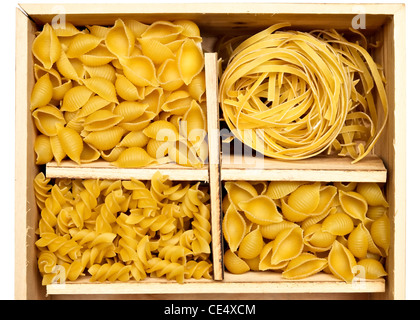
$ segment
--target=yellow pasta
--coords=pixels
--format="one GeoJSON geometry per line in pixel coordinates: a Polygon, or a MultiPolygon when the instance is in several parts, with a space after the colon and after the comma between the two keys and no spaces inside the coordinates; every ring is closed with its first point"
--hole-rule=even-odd
{"type": "Polygon", "coordinates": [[[68,58],[75,58],[79,57],[88,52],[96,48],[102,40],[99,38],[93,35],[89,34],[79,33],[74,37],[70,43],[66,53],[68,58]]]}
{"type": "Polygon", "coordinates": [[[250,270],[250,269],[247,263],[230,250],[227,250],[224,255],[224,262],[225,266],[229,272],[236,274],[239,274],[244,273],[250,270]]]}
{"type": "Polygon", "coordinates": [[[388,114],[388,105],[383,78],[376,63],[363,46],[348,41],[335,30],[306,32],[278,30],[290,25],[289,23],[278,23],[246,39],[243,36],[227,41],[226,67],[223,72],[220,83],[219,98],[225,121],[235,137],[250,147],[269,157],[286,160],[293,160],[309,158],[325,152],[330,154],[335,152],[341,156],[350,155],[357,162],[364,158],[372,149],[386,126],[388,114]],[[379,103],[376,105],[373,95],[374,87],[379,94],[379,103]],[[353,85],[361,79],[363,86],[353,85]],[[232,43],[237,43],[236,48],[231,48],[232,43]]]}
{"type": "MultiPolygon", "coordinates": [[[[57,136],[56,124],[77,131],[83,142],[79,163],[89,163],[101,158],[115,165],[123,165],[123,161],[117,161],[123,152],[129,153],[133,147],[144,148],[148,145],[148,151],[159,163],[174,162],[183,166],[202,167],[208,158],[208,146],[206,140],[205,91],[204,62],[199,29],[193,21],[179,20],[177,24],[167,21],[157,21],[148,25],[138,21],[117,19],[111,27],[94,25],[80,28],[67,22],[64,27],[57,30],[46,24],[33,43],[35,84],[31,94],[31,108],[35,124],[40,134],[50,136],[51,148],[49,152],[46,143],[37,145],[37,153],[47,153],[38,155],[39,163],[45,164],[53,159],[59,163],[66,158],[71,159],[62,147],[57,136]],[[163,146],[161,142],[166,140],[174,143],[163,146]]],[[[147,166],[150,161],[136,161],[129,165],[147,166]]],[[[47,140],[41,137],[39,142],[47,140]]],[[[70,270],[76,267],[69,265],[70,270]]]]}
{"type": "Polygon", "coordinates": [[[123,57],[131,55],[133,51],[135,43],[135,36],[129,27],[127,27],[125,23],[120,19],[115,21],[114,26],[106,33],[105,42],[106,46],[112,53],[118,57],[123,57]]]}
{"type": "Polygon", "coordinates": [[[52,160],[54,155],[53,154],[49,136],[43,135],[38,135],[35,140],[34,146],[34,150],[37,156],[36,159],[36,164],[39,165],[45,164],[52,160]]]}
{"type": "Polygon", "coordinates": [[[335,241],[330,252],[328,256],[328,265],[331,272],[337,277],[343,280],[348,283],[351,283],[355,275],[355,271],[356,261],[354,257],[350,251],[343,245],[339,242],[335,241]]]}
{"type": "Polygon", "coordinates": [[[283,221],[283,217],[278,211],[276,206],[273,200],[263,195],[261,195],[256,197],[249,200],[239,202],[238,207],[243,211],[245,215],[249,220],[253,222],[261,225],[265,225],[273,223],[278,223],[283,221]]]}
{"type": "Polygon", "coordinates": [[[260,253],[265,243],[264,243],[262,234],[258,227],[254,230],[248,233],[243,239],[240,244],[238,252],[238,256],[243,259],[252,259],[258,256],[260,253]]]}
{"type": "Polygon", "coordinates": [[[231,204],[225,213],[222,224],[224,237],[232,251],[236,251],[246,234],[246,223],[243,217],[231,204]]]}
{"type": "MultiPolygon", "coordinates": [[[[373,201],[368,202],[359,190],[366,195],[367,191],[363,190],[367,185],[369,190],[378,190],[379,185],[371,186],[361,183],[292,182],[284,181],[267,182],[263,181],[248,182],[244,181],[224,182],[226,193],[222,202],[223,219],[222,229],[226,245],[225,256],[225,269],[232,273],[243,273],[249,271],[265,271],[270,270],[278,272],[286,279],[292,280],[305,278],[320,272],[330,273],[339,280],[351,283],[354,278],[378,279],[387,275],[383,262],[388,253],[390,244],[390,223],[387,213],[388,208],[373,201]]],[[[380,195],[379,200],[385,204],[380,195]]],[[[381,194],[376,191],[371,193],[381,194]]]]}
{"type": "Polygon", "coordinates": [[[55,107],[50,105],[35,109],[32,114],[35,124],[38,130],[43,134],[49,136],[53,136],[57,135],[57,126],[61,126],[65,124],[65,120],[62,112],[55,107]]]}
{"type": "Polygon", "coordinates": [[[50,69],[53,65],[59,58],[61,53],[61,49],[60,42],[54,30],[48,22],[43,28],[42,31],[35,39],[32,46],[32,52],[35,57],[39,60],[46,69],[50,69]]]}
{"type": "Polygon", "coordinates": [[[46,73],[46,74],[39,78],[35,84],[31,94],[31,110],[47,105],[48,105],[51,100],[53,96],[53,86],[48,73],[46,73]]]}
{"type": "Polygon", "coordinates": [[[295,258],[291,260],[284,272],[282,274],[283,277],[287,279],[301,279],[317,273],[326,267],[328,263],[326,259],[317,257],[312,254],[308,253],[303,253],[295,258]]]}
{"type": "Polygon", "coordinates": [[[34,182],[36,197],[41,213],[36,245],[39,250],[38,267],[43,279],[44,286],[56,281],[73,281],[87,274],[91,282],[141,280],[150,277],[162,277],[182,283],[186,279],[211,279],[212,265],[210,261],[210,218],[208,189],[199,184],[174,183],[157,172],[148,183],[132,179],[128,181],[88,180],[56,180],[54,185],[41,172],[34,182]]]}

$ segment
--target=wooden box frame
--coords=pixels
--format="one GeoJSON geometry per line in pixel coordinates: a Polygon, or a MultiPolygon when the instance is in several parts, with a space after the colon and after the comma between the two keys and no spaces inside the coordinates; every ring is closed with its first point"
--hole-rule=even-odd
{"type": "MultiPolygon", "coordinates": [[[[405,293],[405,70],[405,8],[403,4],[364,4],[355,6],[351,4],[174,4],[163,6],[156,4],[68,4],[55,6],[51,4],[23,4],[16,11],[16,106],[15,253],[15,298],[21,299],[106,298],[161,299],[178,298],[181,293],[183,298],[270,299],[286,298],[295,299],[343,298],[348,299],[405,299],[405,293]],[[383,65],[387,80],[386,88],[389,101],[390,113],[386,130],[374,150],[376,157],[371,161],[361,162],[360,167],[353,167],[345,162],[333,167],[318,167],[323,160],[317,159],[290,164],[269,163],[266,172],[254,172],[245,166],[232,166],[220,160],[220,142],[218,136],[211,133],[219,127],[217,92],[217,57],[213,54],[206,55],[206,72],[208,108],[213,111],[208,113],[210,157],[208,166],[200,172],[199,180],[210,180],[212,213],[213,250],[215,265],[215,280],[193,281],[182,285],[164,281],[146,281],[139,283],[116,283],[92,284],[83,281],[52,286],[47,289],[42,286],[36,263],[35,232],[38,218],[33,189],[33,179],[39,170],[34,161],[33,143],[36,131],[33,125],[29,108],[30,94],[34,83],[31,46],[37,26],[50,21],[58,14],[65,13],[66,19],[76,25],[99,24],[111,25],[116,18],[131,18],[146,22],[158,20],[192,19],[198,23],[203,34],[213,38],[227,30],[235,33],[254,32],[280,21],[288,21],[301,30],[333,27],[340,30],[347,30],[360,7],[366,18],[366,32],[372,40],[380,40],[383,46],[375,52],[375,58],[383,65]],[[367,181],[386,182],[386,194],[390,204],[391,234],[392,243],[387,264],[388,276],[386,281],[374,281],[363,287],[355,287],[321,276],[299,281],[278,281],[275,274],[266,273],[237,276],[223,274],[222,259],[221,211],[220,206],[223,181],[234,180],[269,180],[274,172],[277,180],[367,181]]],[[[174,167],[167,167],[165,172],[179,180],[192,180],[197,174],[174,167]]],[[[140,178],[149,179],[151,170],[137,172],[140,178]]]]}

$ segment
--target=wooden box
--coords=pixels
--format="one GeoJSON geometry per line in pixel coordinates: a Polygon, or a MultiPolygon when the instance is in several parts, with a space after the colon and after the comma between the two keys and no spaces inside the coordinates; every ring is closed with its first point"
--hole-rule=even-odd
{"type": "MultiPolygon", "coordinates": [[[[405,6],[400,4],[365,4],[361,5],[341,4],[221,4],[173,4],[169,5],[149,4],[69,4],[62,5],[42,4],[25,4],[16,10],[16,129],[15,290],[15,298],[20,299],[106,298],[159,299],[189,298],[242,299],[323,299],[405,299],[405,6]],[[34,81],[31,45],[37,31],[42,24],[52,21],[59,14],[65,14],[66,20],[78,26],[93,24],[112,25],[117,18],[133,19],[148,23],[158,20],[190,19],[198,24],[204,37],[209,38],[207,49],[210,53],[215,39],[227,33],[239,34],[256,32],[277,22],[288,21],[295,28],[303,31],[326,28],[346,30],[351,26],[352,19],[358,14],[364,14],[366,29],[362,31],[373,41],[379,41],[383,44],[374,53],[376,61],[383,65],[387,79],[386,88],[390,110],[388,124],[374,151],[374,155],[353,166],[348,159],[333,159],[329,162],[320,157],[298,162],[282,162],[265,159],[264,170],[254,170],[251,165],[231,163],[226,155],[220,157],[221,147],[218,131],[219,126],[217,92],[217,56],[211,53],[206,55],[206,69],[209,139],[209,164],[203,169],[197,170],[168,165],[158,168],[175,180],[196,180],[209,181],[211,191],[214,280],[190,281],[184,284],[150,279],[141,282],[91,283],[85,280],[43,287],[37,266],[35,240],[38,217],[33,188],[33,179],[40,169],[35,165],[33,147],[36,132],[29,111],[29,100],[34,81]],[[224,181],[235,180],[285,180],[386,182],[386,195],[390,205],[391,233],[391,247],[386,267],[389,274],[385,280],[369,281],[359,286],[347,284],[327,275],[320,275],[297,281],[284,281],[276,273],[250,273],[243,275],[233,275],[223,271],[222,259],[223,241],[221,231],[221,193],[224,181]]],[[[149,179],[156,168],[120,171],[121,179],[133,176],[140,179],[149,179]]],[[[83,177],[77,167],[58,168],[51,164],[48,169],[57,176],[66,170],[66,176],[83,177]]],[[[106,178],[110,168],[96,164],[88,170],[99,177],[106,178]]]]}

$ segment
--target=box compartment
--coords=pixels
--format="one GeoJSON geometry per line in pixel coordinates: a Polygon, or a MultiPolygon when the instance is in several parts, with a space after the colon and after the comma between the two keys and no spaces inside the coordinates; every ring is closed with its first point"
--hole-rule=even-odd
{"type": "MultiPolygon", "coordinates": [[[[16,204],[15,214],[16,224],[15,295],[17,299],[103,298],[166,299],[190,298],[221,299],[339,299],[403,299],[405,295],[405,6],[400,4],[265,4],[173,4],[166,6],[155,4],[68,4],[64,5],[42,4],[26,4],[16,10],[16,204]],[[294,29],[305,31],[324,28],[334,28],[345,33],[356,15],[364,14],[366,25],[364,32],[372,42],[379,41],[383,44],[375,50],[374,59],[383,66],[387,80],[386,87],[390,110],[387,127],[374,149],[373,162],[362,161],[359,168],[344,163],[320,171],[312,169],[324,160],[320,157],[310,159],[308,163],[275,163],[267,170],[262,173],[263,177],[275,176],[282,180],[344,181],[367,181],[386,182],[386,195],[390,205],[389,216],[391,220],[391,246],[387,264],[388,276],[384,283],[377,282],[366,290],[355,290],[348,285],[329,279],[317,278],[301,281],[276,281],[271,274],[250,274],[244,277],[240,277],[221,272],[222,280],[209,280],[179,285],[175,283],[159,282],[87,284],[82,281],[48,288],[43,287],[37,265],[35,241],[38,216],[33,189],[33,179],[40,170],[35,164],[33,146],[36,132],[29,110],[29,101],[34,82],[31,46],[35,33],[44,23],[51,22],[58,14],[77,26],[96,24],[112,25],[117,18],[138,20],[147,23],[159,20],[190,19],[198,24],[205,39],[204,50],[211,52],[218,37],[228,34],[234,35],[257,32],[277,22],[290,22],[294,29]]],[[[217,129],[220,125],[218,117],[216,56],[211,54],[205,58],[215,72],[210,74],[206,64],[207,94],[212,96],[208,105],[210,153],[207,177],[206,172],[200,172],[203,179],[209,177],[212,195],[212,224],[214,235],[221,243],[221,189],[223,180],[261,180],[261,174],[241,165],[234,167],[226,161],[220,161],[221,144],[218,136],[211,133],[210,128],[217,129]]]]}

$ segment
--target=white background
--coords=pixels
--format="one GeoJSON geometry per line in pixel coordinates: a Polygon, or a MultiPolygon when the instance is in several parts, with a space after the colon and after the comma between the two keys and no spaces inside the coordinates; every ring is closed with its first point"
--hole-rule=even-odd
{"type": "MultiPolygon", "coordinates": [[[[1,93],[0,98],[0,143],[1,175],[0,228],[0,300],[14,299],[14,171],[14,154],[15,148],[14,133],[15,111],[14,107],[15,91],[15,78],[14,74],[15,58],[15,9],[18,5],[18,1],[1,1],[0,8],[1,19],[0,64],[1,93]]],[[[406,263],[407,271],[406,298],[410,300],[420,300],[420,278],[419,274],[420,266],[420,198],[420,185],[419,166],[420,158],[416,159],[420,145],[420,71],[419,67],[420,53],[419,49],[420,37],[419,21],[420,17],[420,0],[392,1],[371,1],[341,1],[352,3],[387,3],[402,2],[406,3],[407,21],[407,214],[407,258],[406,263]]],[[[313,1],[308,0],[300,1],[288,0],[284,2],[324,3],[340,1],[327,1],[323,0],[313,1]]],[[[163,0],[160,2],[180,2],[184,3],[201,1],[185,1],[163,0]]],[[[21,3],[40,3],[45,1],[25,0],[21,3]]],[[[46,3],[69,3],[69,0],[59,1],[53,0],[46,3]]],[[[258,1],[231,0],[227,2],[256,2],[258,1]]],[[[90,2],[104,3],[117,1],[99,0],[90,2]]],[[[200,2],[224,2],[204,0],[200,2]]],[[[122,2],[144,2],[126,0],[122,2]]],[[[278,1],[265,1],[269,2],[280,2],[278,1]]],[[[77,3],[85,2],[78,0],[77,3]]]]}

